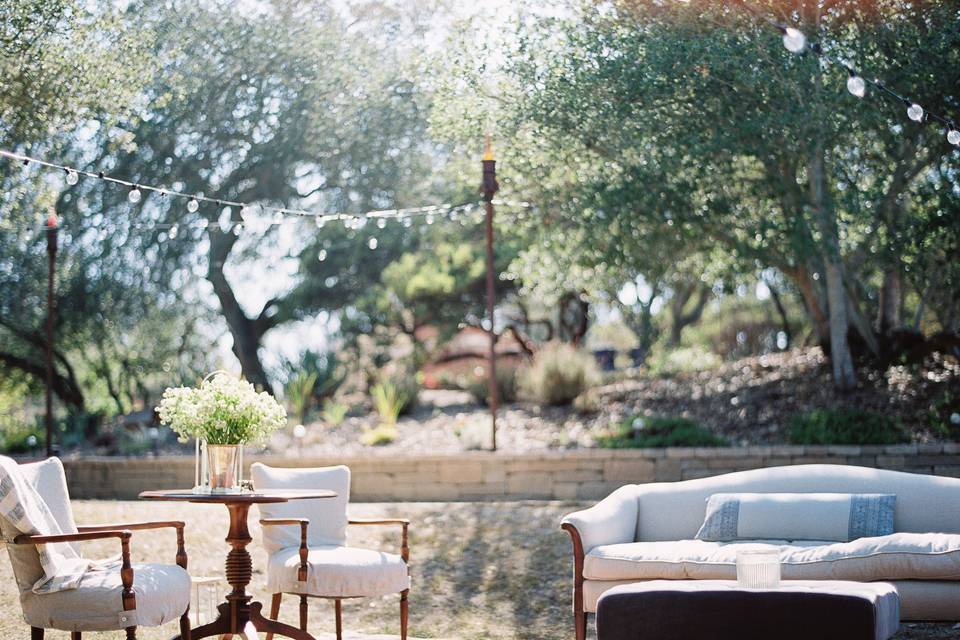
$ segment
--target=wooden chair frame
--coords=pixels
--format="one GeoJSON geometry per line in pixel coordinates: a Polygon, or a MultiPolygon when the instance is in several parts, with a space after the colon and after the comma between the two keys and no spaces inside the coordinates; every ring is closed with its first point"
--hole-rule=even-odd
{"type": "Polygon", "coordinates": [[[575,634],[576,640],[586,640],[588,614],[584,611],[583,594],[583,582],[584,551],[580,533],[574,525],[569,523],[565,523],[560,526],[570,534],[573,547],[574,562],[573,567],[573,579],[574,583],[573,596],[573,607],[575,634]]]}
{"type": "MultiPolygon", "coordinates": [[[[119,538],[121,546],[121,563],[120,574],[123,587],[121,595],[123,611],[136,610],[136,597],[133,590],[134,582],[134,573],[130,556],[130,542],[133,531],[163,528],[175,528],[177,545],[176,564],[186,570],[188,561],[184,541],[184,533],[185,523],[180,521],[158,521],[156,522],[143,522],[78,526],[78,533],[72,534],[40,535],[21,534],[14,538],[13,543],[20,545],[33,545],[66,542],[79,542],[100,539],[119,538]]],[[[180,619],[180,639],[190,640],[189,604],[180,619]]],[[[45,628],[31,627],[31,640],[43,640],[45,628]]],[[[127,640],[136,640],[136,625],[125,628],[127,640]]],[[[71,631],[71,640],[81,640],[82,633],[78,631],[71,631]]]]}
{"type": "MultiPolygon", "coordinates": [[[[273,518],[260,520],[261,526],[300,525],[300,543],[299,550],[300,564],[298,568],[298,581],[306,582],[309,568],[308,561],[309,548],[307,538],[309,520],[305,518],[273,518]]],[[[348,525],[363,526],[400,525],[402,529],[401,548],[401,557],[406,565],[409,576],[409,519],[386,518],[384,519],[348,519],[348,525]]],[[[307,602],[308,597],[334,600],[336,631],[337,640],[342,640],[342,601],[345,597],[314,596],[300,593],[299,598],[299,628],[307,632],[308,607],[307,602]]],[[[400,640],[407,640],[408,616],[408,588],[400,592],[400,640]]],[[[278,619],[283,593],[274,593],[272,597],[270,618],[278,619]]],[[[267,633],[266,640],[273,640],[273,633],[267,633]]],[[[364,597],[351,595],[350,599],[364,597]]]]}

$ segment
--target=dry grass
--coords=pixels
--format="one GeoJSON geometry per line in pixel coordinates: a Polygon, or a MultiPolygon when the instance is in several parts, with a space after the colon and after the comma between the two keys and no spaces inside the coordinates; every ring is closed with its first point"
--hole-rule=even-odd
{"type": "MultiPolygon", "coordinates": [[[[352,515],[364,517],[393,515],[411,518],[411,559],[415,580],[411,595],[411,635],[464,640],[477,638],[572,639],[572,626],[569,611],[570,567],[568,538],[557,527],[561,515],[581,505],[555,502],[513,502],[509,503],[425,503],[352,505],[352,515]]],[[[88,523],[159,519],[184,519],[187,523],[187,541],[191,573],[197,575],[222,574],[228,512],[222,506],[132,502],[74,501],[77,522],[88,523]]],[[[344,622],[346,630],[394,634],[398,632],[398,603],[396,597],[344,603],[344,622]]],[[[0,638],[26,638],[8,561],[0,563],[0,638]]],[[[173,561],[175,546],[171,530],[134,533],[132,546],[136,561],[173,561]]],[[[269,595],[263,592],[265,555],[259,544],[260,532],[254,511],[251,516],[251,533],[256,541],[250,546],[255,572],[252,588],[256,598],[266,601],[269,595]]],[[[903,629],[896,640],[926,640],[954,638],[960,631],[951,625],[916,625],[903,629]]],[[[396,547],[399,533],[388,527],[381,531],[365,527],[352,531],[351,544],[396,547]]],[[[332,605],[324,600],[311,602],[310,629],[315,632],[333,632],[332,605]]],[[[87,543],[90,557],[112,555],[118,551],[116,541],[87,543]]],[[[159,629],[142,629],[138,636],[146,640],[168,638],[178,632],[174,623],[159,629]]],[[[298,620],[293,597],[286,600],[280,617],[290,623],[298,620]]],[[[92,638],[121,638],[122,634],[88,634],[92,638]]],[[[47,634],[52,639],[68,638],[66,632],[47,634]]]]}

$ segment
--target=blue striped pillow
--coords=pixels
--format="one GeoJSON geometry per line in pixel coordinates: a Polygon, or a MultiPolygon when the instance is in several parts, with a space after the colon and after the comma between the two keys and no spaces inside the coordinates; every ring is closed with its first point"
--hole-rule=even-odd
{"type": "Polygon", "coordinates": [[[814,540],[847,541],[859,538],[888,535],[894,532],[894,512],[896,496],[891,494],[789,493],[741,493],[737,494],[714,494],[708,499],[706,517],[695,538],[704,540],[723,541],[755,539],[814,540]]]}

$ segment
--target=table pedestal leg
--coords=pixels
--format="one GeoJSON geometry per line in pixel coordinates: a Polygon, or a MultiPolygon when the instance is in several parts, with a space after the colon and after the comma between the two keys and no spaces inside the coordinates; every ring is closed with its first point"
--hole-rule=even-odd
{"type": "MultiPolygon", "coordinates": [[[[230,528],[226,541],[232,547],[226,558],[226,578],[232,589],[227,596],[227,602],[221,604],[217,607],[219,614],[214,621],[192,630],[191,640],[215,636],[223,638],[239,635],[251,640],[256,640],[256,632],[268,632],[298,640],[315,640],[312,635],[295,627],[264,617],[261,613],[262,604],[258,602],[251,602],[251,596],[245,591],[252,578],[252,561],[246,548],[252,540],[247,525],[247,518],[250,507],[249,503],[236,502],[226,504],[230,513],[230,528]]],[[[173,640],[181,640],[179,635],[173,640]]]]}

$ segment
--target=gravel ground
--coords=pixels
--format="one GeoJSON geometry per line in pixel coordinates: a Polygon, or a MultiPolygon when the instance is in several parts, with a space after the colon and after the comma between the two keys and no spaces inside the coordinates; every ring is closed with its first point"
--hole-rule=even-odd
{"type": "MultiPolygon", "coordinates": [[[[536,640],[573,638],[572,621],[569,611],[570,577],[570,549],[567,535],[557,528],[562,515],[585,505],[559,502],[508,502],[500,503],[411,503],[351,505],[352,516],[401,516],[411,518],[411,562],[415,581],[410,596],[411,636],[462,640],[486,638],[536,640]]],[[[159,519],[184,519],[187,523],[187,549],[193,575],[222,573],[228,512],[222,506],[112,501],[74,501],[76,520],[87,523],[159,519]]],[[[396,634],[399,630],[397,597],[344,602],[344,626],[347,631],[396,634]]],[[[9,562],[0,563],[0,638],[26,638],[9,562]]],[[[136,561],[173,561],[175,546],[172,531],[134,532],[132,547],[136,561]]],[[[909,624],[896,636],[897,640],[943,640],[960,637],[960,626],[949,624],[909,624]]],[[[252,554],[255,573],[252,588],[257,599],[266,600],[269,595],[263,592],[265,555],[260,545],[260,531],[255,512],[251,512],[252,554]]],[[[351,544],[397,547],[399,535],[390,528],[377,532],[370,528],[357,528],[351,544]]],[[[332,604],[324,601],[311,601],[310,631],[333,632],[332,604]]],[[[176,623],[139,631],[141,640],[167,639],[177,632],[176,623]]],[[[104,557],[118,552],[116,541],[85,543],[89,557],[104,557]]],[[[287,597],[280,618],[292,623],[297,620],[295,600],[287,597]]],[[[121,634],[86,634],[92,638],[122,638],[121,634]]],[[[67,633],[49,633],[48,638],[67,638],[67,633]]]]}
{"type": "MultiPolygon", "coordinates": [[[[498,449],[512,453],[595,446],[595,437],[630,415],[687,416],[736,445],[785,444],[791,417],[818,408],[854,408],[899,418],[917,442],[930,442],[944,437],[928,430],[932,406],[942,419],[960,410],[960,365],[955,361],[931,361],[926,368],[913,370],[894,366],[883,374],[861,370],[860,388],[846,394],[837,394],[830,383],[828,362],[817,347],[739,360],[708,371],[653,377],[640,372],[629,373],[592,390],[580,407],[546,407],[522,402],[506,405],[498,415],[498,449]]],[[[398,438],[390,444],[377,446],[378,452],[393,454],[454,452],[489,447],[489,412],[463,391],[425,390],[420,393],[418,407],[397,423],[398,438]]],[[[292,455],[327,455],[362,454],[371,450],[359,442],[364,429],[377,425],[376,414],[350,417],[335,428],[318,422],[308,424],[305,438],[296,440],[290,427],[275,434],[269,445],[270,451],[292,455]]],[[[960,425],[953,435],[960,438],[960,425]]]]}

